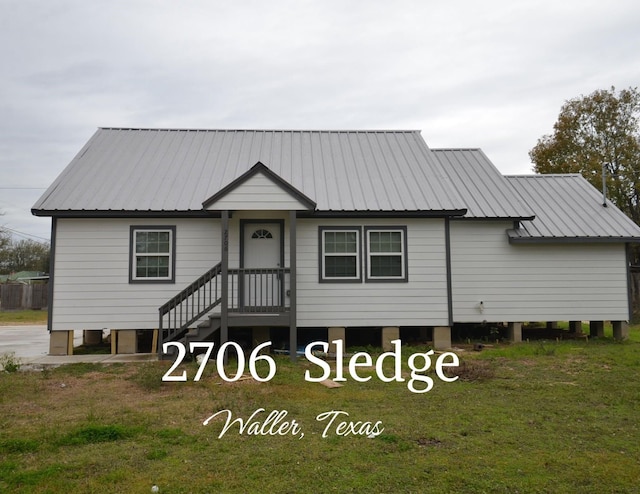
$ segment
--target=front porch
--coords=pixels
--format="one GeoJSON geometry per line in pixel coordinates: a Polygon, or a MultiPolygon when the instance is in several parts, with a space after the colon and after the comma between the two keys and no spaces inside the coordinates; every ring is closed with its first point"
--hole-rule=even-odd
{"type": "Polygon", "coordinates": [[[281,217],[272,219],[235,219],[230,236],[230,211],[220,211],[221,225],[221,261],[159,308],[159,334],[157,350],[161,356],[163,344],[170,341],[199,341],[211,339],[215,334],[221,345],[229,340],[229,328],[254,327],[280,327],[289,329],[289,345],[291,358],[295,360],[297,347],[296,326],[296,211],[289,211],[287,221],[281,217]],[[230,267],[230,256],[238,263],[241,267],[230,267]],[[285,237],[289,239],[287,260],[285,256],[285,237]],[[238,239],[232,243],[229,238],[238,239]],[[285,233],[286,222],[289,227],[285,233]]]}

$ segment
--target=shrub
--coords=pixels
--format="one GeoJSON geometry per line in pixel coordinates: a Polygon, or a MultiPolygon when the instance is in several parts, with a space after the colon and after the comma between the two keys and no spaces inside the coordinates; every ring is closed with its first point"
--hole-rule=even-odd
{"type": "Polygon", "coordinates": [[[20,368],[22,364],[20,359],[16,357],[14,352],[3,354],[0,358],[0,368],[5,372],[9,373],[13,373],[17,372],[20,368]]]}

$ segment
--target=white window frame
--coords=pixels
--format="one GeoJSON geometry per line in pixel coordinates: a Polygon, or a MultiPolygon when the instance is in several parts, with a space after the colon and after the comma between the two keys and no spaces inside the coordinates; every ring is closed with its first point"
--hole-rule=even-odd
{"type": "Polygon", "coordinates": [[[397,227],[367,227],[365,229],[365,241],[366,253],[365,257],[366,265],[366,282],[404,282],[408,281],[407,245],[407,229],[405,226],[397,227]],[[371,247],[370,240],[371,233],[378,233],[381,232],[401,233],[401,240],[400,244],[401,248],[400,252],[396,253],[392,252],[371,252],[371,247]],[[400,276],[384,276],[372,275],[371,270],[372,263],[371,258],[378,256],[382,256],[387,257],[392,256],[396,256],[400,258],[401,272],[400,276]]]}
{"type": "Polygon", "coordinates": [[[343,282],[350,283],[362,281],[361,264],[362,264],[361,257],[362,248],[361,247],[361,227],[320,227],[320,282],[343,282]],[[325,233],[344,233],[351,232],[356,234],[356,253],[325,253],[325,233]],[[344,277],[326,276],[326,257],[355,257],[356,273],[355,277],[344,277]]]}
{"type": "Polygon", "coordinates": [[[130,283],[173,283],[175,280],[175,259],[176,229],[174,226],[131,226],[130,243],[130,283]],[[169,233],[169,253],[138,253],[136,250],[138,233],[169,233]],[[166,257],[168,260],[168,276],[151,277],[137,276],[137,257],[166,257]]]}

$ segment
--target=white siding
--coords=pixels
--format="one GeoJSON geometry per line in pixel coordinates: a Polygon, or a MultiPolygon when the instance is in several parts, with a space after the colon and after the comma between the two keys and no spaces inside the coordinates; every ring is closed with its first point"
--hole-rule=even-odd
{"type": "Polygon", "coordinates": [[[56,232],[53,313],[53,330],[107,329],[152,329],[158,326],[158,307],[202,274],[220,261],[220,220],[164,218],[166,219],[58,219],[56,232]],[[176,270],[175,283],[129,283],[130,225],[163,226],[176,226],[176,270]]]}
{"type": "Polygon", "coordinates": [[[601,244],[597,243],[513,245],[508,243],[506,230],[512,227],[512,222],[451,221],[452,284],[454,322],[548,321],[565,320],[628,320],[626,255],[624,244],[601,244]],[[479,309],[480,300],[484,306],[483,313],[479,309]]]}
{"type": "Polygon", "coordinates": [[[298,244],[298,275],[297,279],[298,295],[298,326],[303,327],[414,326],[448,325],[448,317],[444,221],[440,219],[410,219],[378,220],[355,219],[345,220],[313,220],[299,219],[297,232],[298,244]],[[319,283],[319,226],[376,226],[406,226],[408,245],[408,282],[388,283],[319,283]]]}
{"type": "MultiPolygon", "coordinates": [[[[298,327],[359,326],[417,326],[448,325],[448,317],[444,221],[440,219],[376,220],[320,220],[298,219],[298,278],[298,327]],[[319,283],[319,226],[403,226],[407,227],[408,282],[390,283],[319,283]]],[[[220,261],[220,221],[216,219],[58,219],[57,226],[53,311],[53,330],[110,329],[151,329],[157,327],[157,308],[214,265],[220,261]],[[176,283],[129,284],[130,225],[176,226],[176,283]]],[[[288,214],[250,211],[234,214],[229,223],[230,267],[239,266],[239,227],[241,219],[284,219],[285,266],[289,266],[289,227],[288,214]]]]}
{"type": "Polygon", "coordinates": [[[223,210],[242,211],[251,210],[272,211],[295,210],[307,210],[308,208],[285,190],[263,174],[258,173],[222,197],[213,204],[209,206],[209,210],[223,210]]]}

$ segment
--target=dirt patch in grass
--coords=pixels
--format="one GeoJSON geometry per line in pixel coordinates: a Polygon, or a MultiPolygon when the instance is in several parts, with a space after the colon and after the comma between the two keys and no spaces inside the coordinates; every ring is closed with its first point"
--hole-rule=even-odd
{"type": "Polygon", "coordinates": [[[468,382],[479,381],[485,381],[495,377],[495,372],[493,368],[492,363],[486,360],[468,359],[460,361],[460,365],[457,367],[443,367],[444,374],[448,377],[453,377],[458,376],[459,380],[468,382]]]}
{"type": "Polygon", "coordinates": [[[441,447],[443,442],[439,440],[434,438],[420,438],[415,442],[421,447],[441,447]]]}

